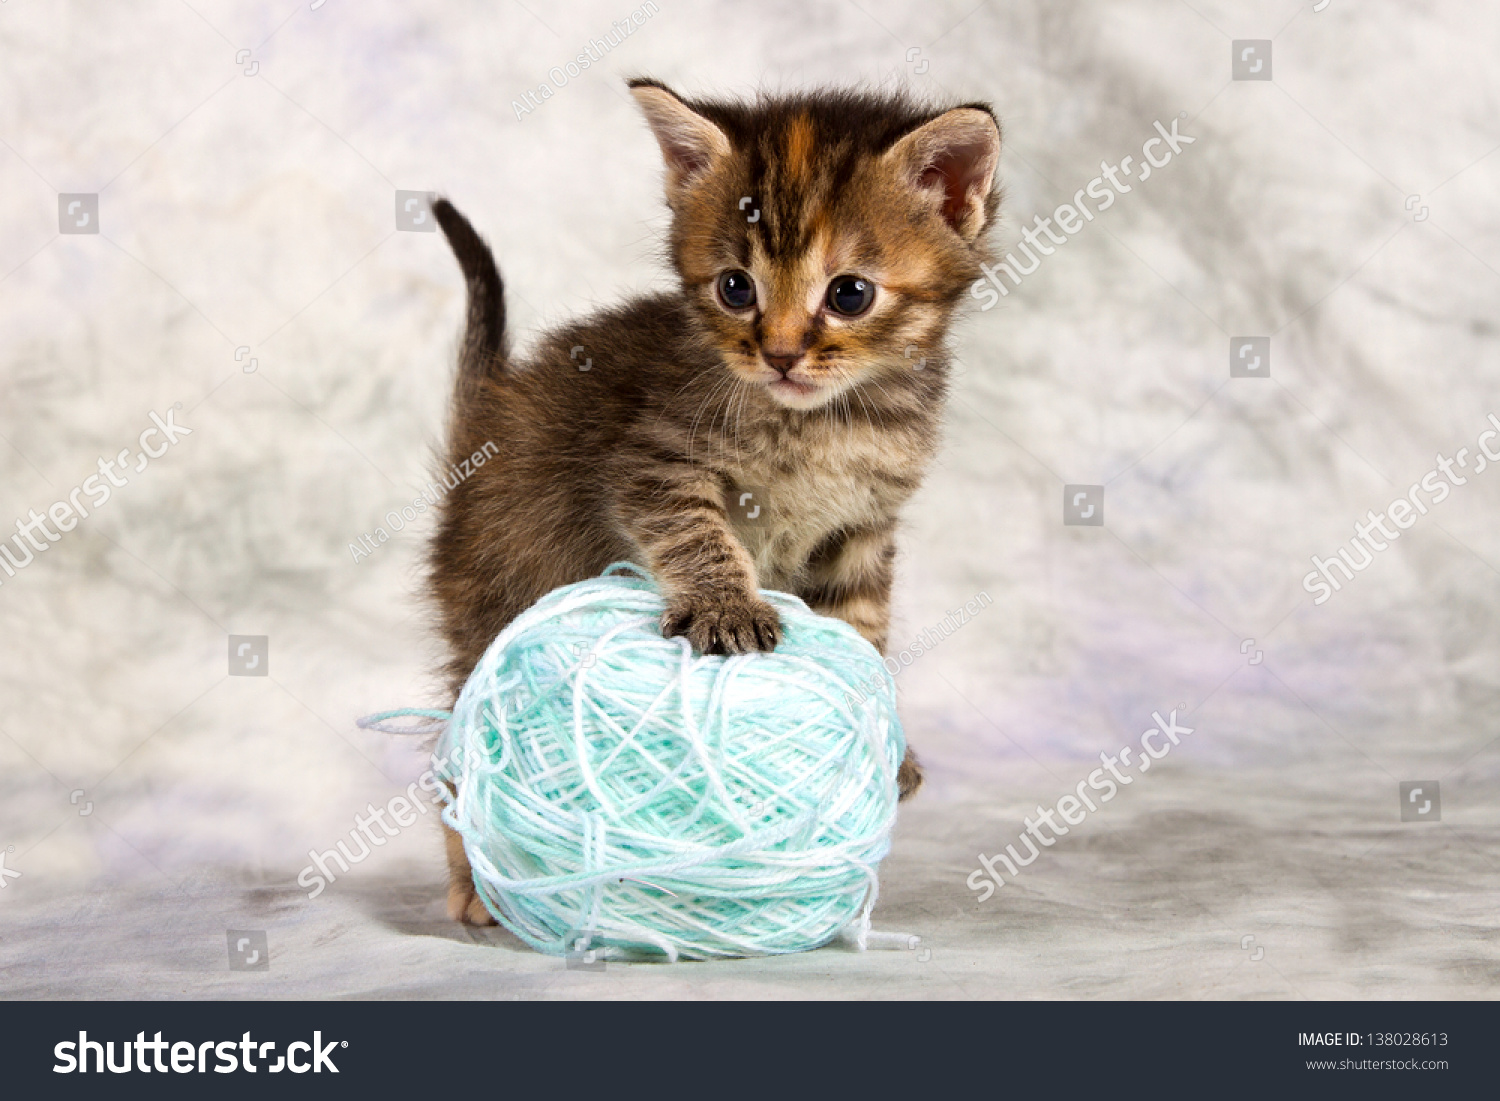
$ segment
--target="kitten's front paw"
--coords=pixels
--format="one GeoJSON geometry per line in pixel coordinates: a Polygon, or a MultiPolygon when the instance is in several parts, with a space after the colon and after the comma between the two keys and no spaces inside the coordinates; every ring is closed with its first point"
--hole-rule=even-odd
{"type": "Polygon", "coordinates": [[[728,597],[685,598],[672,603],[664,614],[661,623],[663,634],[669,637],[679,635],[687,637],[695,649],[704,654],[735,654],[773,650],[780,640],[781,628],[779,614],[774,607],[757,597],[734,596],[728,597]]]}

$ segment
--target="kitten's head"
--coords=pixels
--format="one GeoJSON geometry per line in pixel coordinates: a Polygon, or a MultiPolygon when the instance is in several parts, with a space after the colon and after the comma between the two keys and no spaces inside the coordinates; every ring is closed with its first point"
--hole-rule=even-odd
{"type": "Polygon", "coordinates": [[[975,103],[942,111],[924,108],[902,96],[840,91],[763,98],[753,105],[685,100],[656,81],[642,79],[630,84],[662,149],[667,169],[667,198],[674,215],[670,249],[685,292],[736,377],[762,387],[779,405],[813,410],[868,379],[887,382],[939,362],[945,329],[963,290],[978,276],[984,236],[999,203],[993,180],[1000,150],[1000,130],[989,108],[975,103]]]}

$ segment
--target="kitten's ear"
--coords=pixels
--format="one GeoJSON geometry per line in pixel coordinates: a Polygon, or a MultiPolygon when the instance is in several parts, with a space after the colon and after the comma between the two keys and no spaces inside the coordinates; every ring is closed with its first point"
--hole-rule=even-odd
{"type": "Polygon", "coordinates": [[[669,200],[677,195],[695,179],[730,152],[730,144],[726,135],[717,125],[691,108],[670,90],[654,81],[642,79],[630,81],[630,90],[641,107],[662,151],[668,172],[667,187],[669,200]]]}
{"type": "Polygon", "coordinates": [[[964,239],[972,242],[984,228],[988,215],[989,200],[1000,151],[1000,130],[992,114],[979,107],[964,107],[948,111],[900,138],[885,155],[887,160],[912,188],[932,196],[945,221],[964,239]]]}

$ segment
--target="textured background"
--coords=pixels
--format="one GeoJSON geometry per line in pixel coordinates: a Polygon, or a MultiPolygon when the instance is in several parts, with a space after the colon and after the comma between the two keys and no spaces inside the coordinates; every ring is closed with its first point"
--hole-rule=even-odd
{"type": "Polygon", "coordinates": [[[618,49],[519,121],[510,103],[634,10],[627,4],[148,1],[126,5],[8,0],[0,15],[0,527],[63,496],[176,402],[188,436],[16,577],[0,577],[0,847],[9,871],[0,894],[0,993],[16,996],[471,994],[477,996],[1494,997],[1500,989],[1498,473],[1471,479],[1322,607],[1299,586],[1311,554],[1330,555],[1359,520],[1476,436],[1500,400],[1495,314],[1500,295],[1498,9],[1486,3],[1282,2],[691,4],[669,0],[618,49]],[[1003,244],[1173,119],[1197,141],[1063,247],[995,309],[964,320],[946,451],[907,517],[893,638],[909,638],[982,590],[995,604],[899,677],[909,735],[928,765],[928,787],[903,815],[876,926],[923,936],[923,950],[575,973],[501,933],[447,925],[436,831],[411,828],[313,902],[293,882],[300,866],[422,770],[415,747],[354,728],[360,713],[435,699],[435,645],[419,597],[422,524],[355,563],[348,548],[429,478],[462,311],[461,280],[439,236],[394,231],[394,189],[447,192],[493,242],[508,282],[514,336],[664,282],[659,155],[622,85],[642,72],[694,94],[858,82],[993,104],[1005,122],[1003,244]],[[1194,731],[1185,744],[985,904],[964,877],[1093,769],[1172,706],[1194,731]],[[1441,823],[1402,825],[1396,786],[1408,778],[1441,781],[1441,823]],[[1228,379],[1230,336],[1271,336],[1271,379],[1228,379]],[[1229,80],[1234,38],[1274,39],[1273,82],[1229,80]],[[1062,525],[1064,483],[1106,485],[1105,527],[1062,525]],[[269,677],[226,676],[228,633],[269,635],[269,677]],[[271,971],[228,971],[225,929],[267,930],[271,971]],[[98,192],[100,234],[58,236],[58,193],[98,192]]]}

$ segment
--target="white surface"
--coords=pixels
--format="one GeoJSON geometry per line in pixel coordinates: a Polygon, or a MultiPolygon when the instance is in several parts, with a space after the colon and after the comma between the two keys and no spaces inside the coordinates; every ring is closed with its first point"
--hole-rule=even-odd
{"type": "Polygon", "coordinates": [[[0,891],[0,994],[15,996],[393,996],[1494,997],[1499,988],[1497,473],[1472,479],[1321,608],[1299,586],[1311,554],[1323,555],[1499,413],[1500,218],[1493,5],[1141,3],[661,5],[620,48],[519,122],[509,104],[632,10],[627,4],[497,5],[147,3],[124,6],[9,0],[0,24],[0,527],[63,496],[177,401],[190,435],[0,590],[0,849],[15,877],[0,891]],[[920,950],[571,974],[499,932],[471,933],[441,921],[440,842],[414,827],[313,901],[293,884],[310,848],[329,849],[369,802],[384,803],[421,771],[418,753],[352,721],[383,706],[436,704],[435,647],[419,597],[421,524],[354,563],[348,547],[424,484],[440,429],[462,304],[460,278],[438,235],[393,232],[394,188],[447,192],[497,247],[516,336],[663,281],[658,153],[621,85],[639,72],[697,94],[863,81],[994,103],[1005,123],[1005,244],[1176,115],[1197,143],[1071,240],[995,309],[965,320],[948,445],[904,533],[895,638],[912,636],[982,589],[996,603],[900,677],[908,730],[930,779],[901,822],[876,925],[925,937],[920,950]],[[985,904],[963,885],[966,874],[1152,721],[1178,703],[1195,731],[1179,750],[985,904]],[[1229,337],[1272,333],[1272,380],[1227,380],[1229,337]],[[1274,82],[1229,82],[1230,39],[1274,37],[1274,82]],[[56,236],[57,192],[100,192],[101,236],[56,236]],[[1106,483],[1106,528],[1061,525],[1063,483],[1106,483]],[[225,676],[227,633],[270,635],[270,677],[225,676]],[[228,972],[225,928],[268,930],[271,972],[228,972]],[[1397,782],[1440,779],[1442,823],[1401,825],[1397,782]]]}

